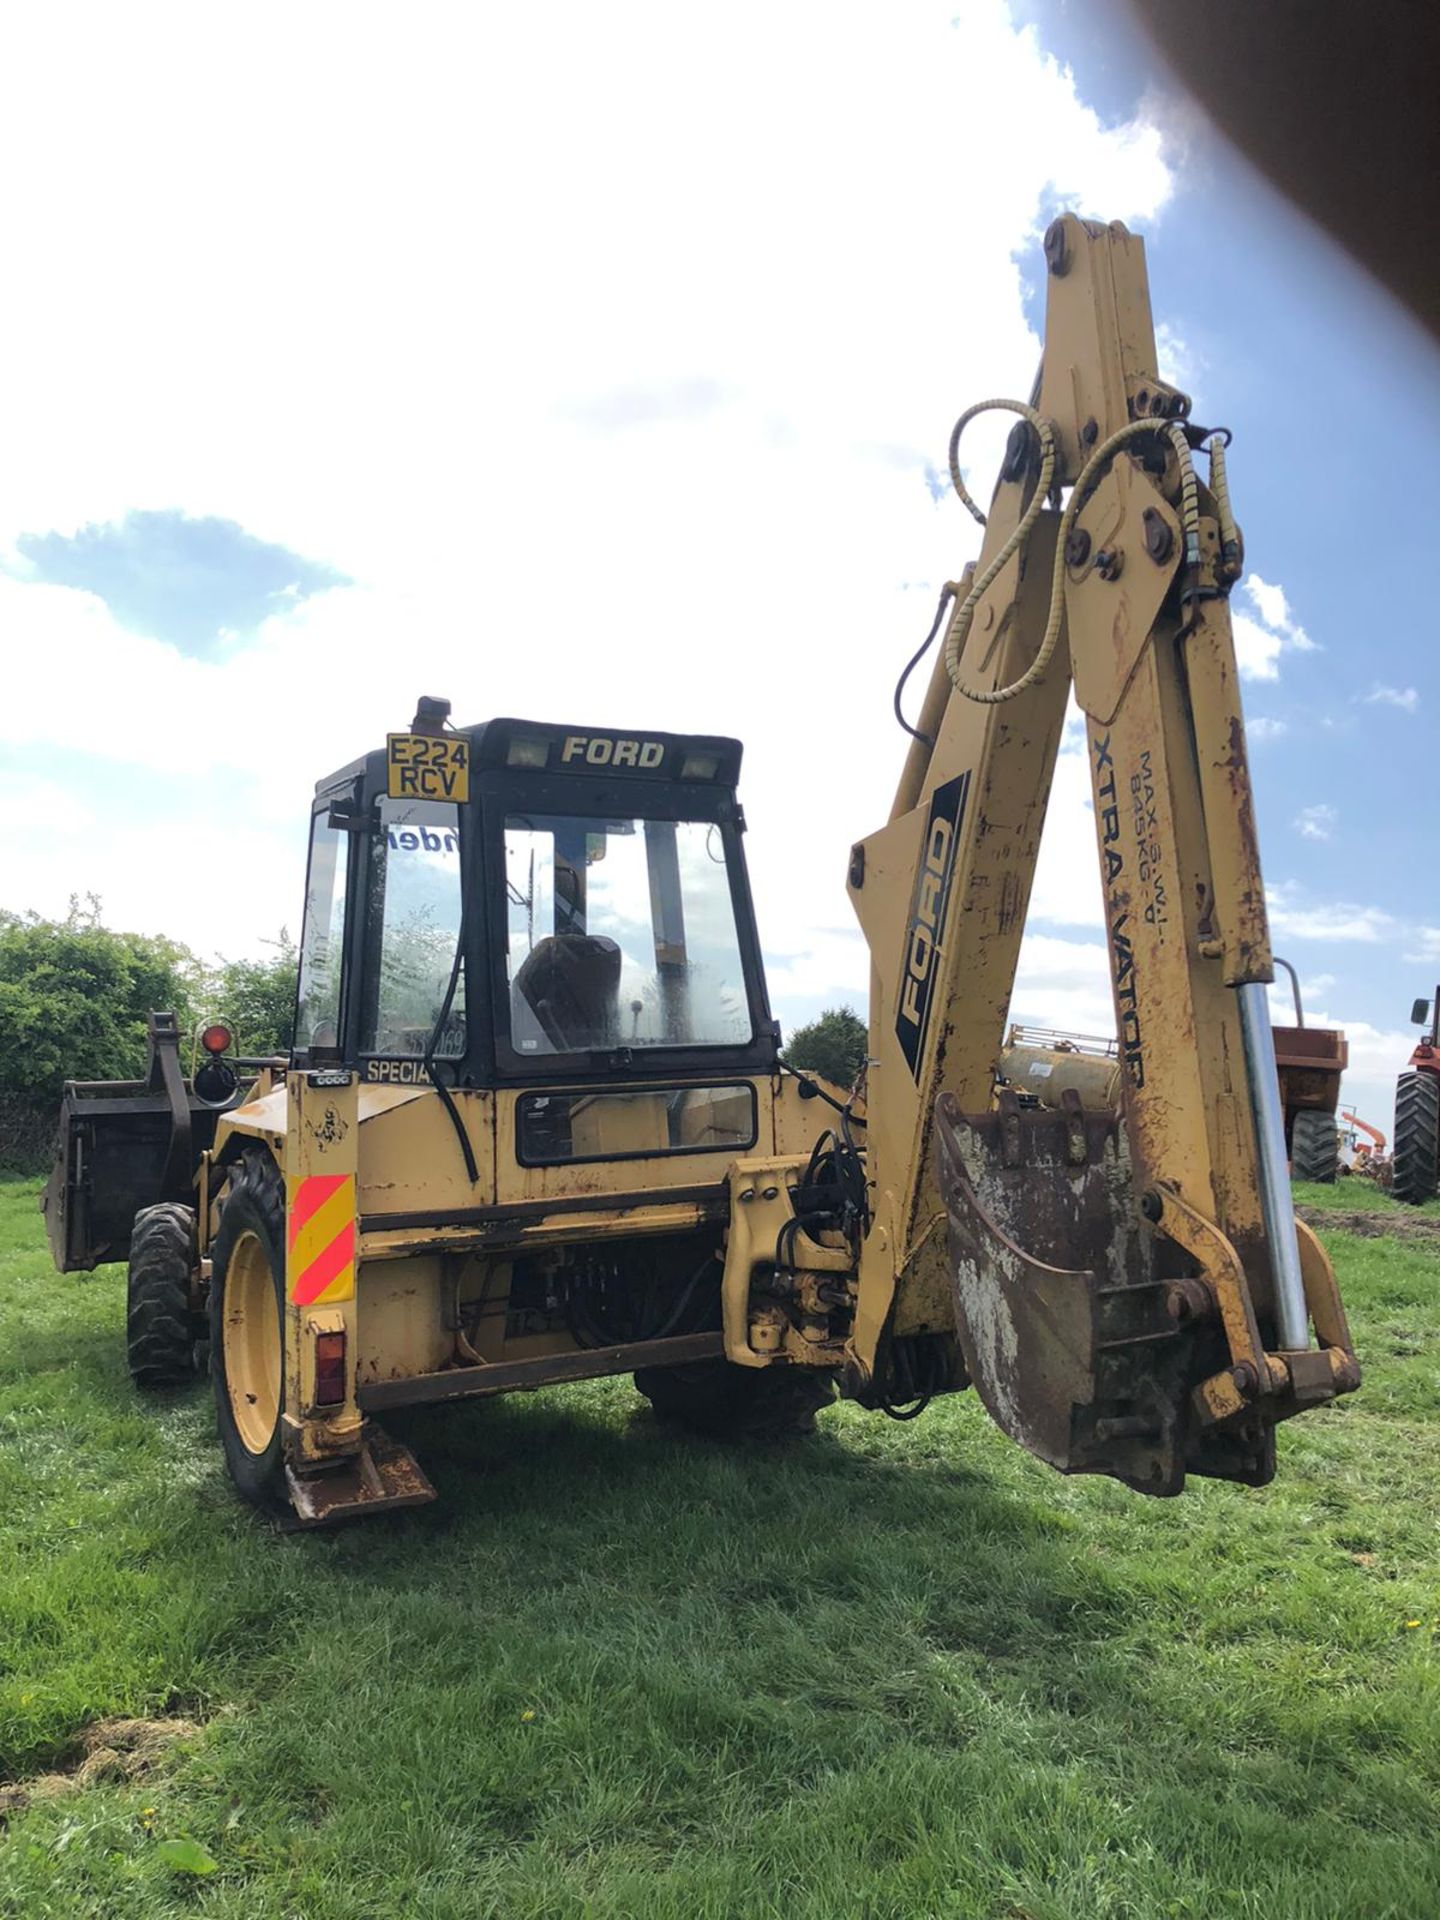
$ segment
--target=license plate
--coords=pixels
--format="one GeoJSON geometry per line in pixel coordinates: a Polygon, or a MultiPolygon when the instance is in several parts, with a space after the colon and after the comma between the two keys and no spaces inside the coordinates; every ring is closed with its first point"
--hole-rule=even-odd
{"type": "Polygon", "coordinates": [[[469,739],[454,735],[387,734],[387,792],[389,797],[466,803],[469,796],[469,739]]]}

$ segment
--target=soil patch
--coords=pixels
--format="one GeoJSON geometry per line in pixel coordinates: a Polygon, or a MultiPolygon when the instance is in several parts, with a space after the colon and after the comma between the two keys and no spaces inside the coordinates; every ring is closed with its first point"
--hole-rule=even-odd
{"type": "Polygon", "coordinates": [[[1392,1238],[1412,1243],[1420,1242],[1440,1245],[1440,1218],[1398,1210],[1391,1212],[1333,1210],[1300,1206],[1296,1210],[1299,1218],[1316,1231],[1343,1231],[1364,1238],[1392,1238]]]}
{"type": "Polygon", "coordinates": [[[0,1820],[36,1800],[50,1798],[107,1780],[128,1782],[149,1773],[175,1742],[194,1736],[200,1731],[198,1724],[181,1718],[149,1719],[112,1718],[91,1724],[78,1734],[76,1756],[69,1767],[0,1786],[0,1820]]]}

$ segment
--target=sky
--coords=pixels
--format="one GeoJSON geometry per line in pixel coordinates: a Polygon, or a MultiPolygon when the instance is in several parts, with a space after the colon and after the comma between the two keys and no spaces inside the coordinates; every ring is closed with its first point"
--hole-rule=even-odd
{"type": "MultiPolygon", "coordinates": [[[[898,0],[890,7],[737,0],[722,13],[662,4],[89,6],[10,9],[0,33],[0,153],[7,175],[4,436],[0,477],[0,786],[13,827],[0,860],[0,907],[62,915],[71,894],[98,894],[109,925],[170,934],[210,957],[253,953],[300,914],[307,805],[316,779],[407,724],[418,693],[448,696],[461,723],[509,713],[591,727],[732,733],[744,741],[748,848],[775,1009],[788,1029],[839,1000],[863,1007],[869,970],[843,889],[849,844],[885,821],[906,745],[888,711],[895,675],[926,629],[938,587],[976,551],[977,529],[937,482],[953,417],[976,397],[1028,393],[1040,345],[1043,228],[1062,207],[1126,222],[1145,235],[1165,371],[1235,433],[1229,472],[1251,569],[1234,602],[1275,946],[1299,967],[1309,1019],[1350,1033],[1349,1099],[1383,1128],[1412,1042],[1408,1006],[1440,977],[1440,902],[1431,900],[1427,726],[1437,706],[1427,455],[1440,427],[1435,351],[1373,286],[1235,160],[1102,0],[898,0]]],[[[1061,759],[1012,1014],[1093,1033],[1112,1029],[1084,760],[1073,732],[1061,759]]],[[[975,431],[971,472],[989,475],[997,440],[975,431]]]]}

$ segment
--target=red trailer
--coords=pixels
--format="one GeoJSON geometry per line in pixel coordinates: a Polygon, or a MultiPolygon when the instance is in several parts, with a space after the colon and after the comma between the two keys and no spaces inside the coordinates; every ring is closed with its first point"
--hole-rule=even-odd
{"type": "Polygon", "coordinates": [[[1336,1119],[1341,1080],[1348,1063],[1348,1042],[1342,1030],[1306,1027],[1297,975],[1291,964],[1276,955],[1274,964],[1285,969],[1292,983],[1296,1020],[1295,1026],[1274,1026],[1273,1037],[1283,1107],[1287,1148],[1294,1179],[1334,1183],[1339,1167],[1339,1132],[1336,1119]]]}

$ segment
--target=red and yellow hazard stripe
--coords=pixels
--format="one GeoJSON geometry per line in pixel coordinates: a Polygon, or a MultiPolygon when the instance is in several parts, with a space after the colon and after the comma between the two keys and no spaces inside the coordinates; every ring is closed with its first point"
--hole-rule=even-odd
{"type": "Polygon", "coordinates": [[[354,1174],[321,1174],[292,1179],[289,1183],[287,1222],[287,1278],[290,1301],[299,1307],[353,1298],[355,1281],[356,1199],[354,1174]]]}

